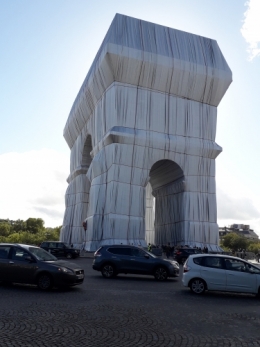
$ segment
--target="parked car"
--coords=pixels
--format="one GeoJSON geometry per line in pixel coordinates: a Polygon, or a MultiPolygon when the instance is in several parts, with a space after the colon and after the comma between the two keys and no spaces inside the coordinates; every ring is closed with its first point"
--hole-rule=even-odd
{"type": "Polygon", "coordinates": [[[161,281],[165,280],[169,277],[179,276],[179,266],[177,262],[159,258],[153,254],[138,247],[133,246],[115,245],[106,245],[99,248],[94,254],[93,269],[101,272],[105,278],[110,278],[115,277],[118,273],[132,274],[153,275],[157,281],[161,281]]]}
{"type": "Polygon", "coordinates": [[[0,246],[0,282],[13,283],[36,284],[42,290],[49,290],[54,286],[75,286],[83,283],[84,279],[84,270],[79,265],[63,260],[59,260],[53,255],[41,248],[33,246],[21,244],[1,243],[0,246]]]}
{"type": "Polygon", "coordinates": [[[200,253],[202,252],[195,248],[179,248],[181,249],[177,249],[174,254],[174,259],[180,264],[184,264],[184,263],[191,254],[195,254],[200,253]]]}
{"type": "Polygon", "coordinates": [[[184,286],[189,287],[192,292],[196,294],[201,294],[208,290],[234,292],[247,293],[260,294],[260,268],[240,258],[231,256],[214,254],[195,254],[189,256],[183,267],[183,273],[182,282],[184,286]]]}
{"type": "Polygon", "coordinates": [[[55,256],[58,257],[65,257],[68,259],[75,258],[79,257],[80,253],[80,250],[74,248],[68,244],[64,242],[52,241],[46,241],[42,243],[41,243],[40,247],[47,251],[51,253],[55,256]]]}

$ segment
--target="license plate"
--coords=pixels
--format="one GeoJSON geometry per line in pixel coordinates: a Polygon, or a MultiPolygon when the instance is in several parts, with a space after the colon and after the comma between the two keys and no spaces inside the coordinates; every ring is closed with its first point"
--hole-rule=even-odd
{"type": "Polygon", "coordinates": [[[79,279],[83,279],[84,277],[84,275],[82,273],[81,275],[77,275],[78,280],[79,279]]]}

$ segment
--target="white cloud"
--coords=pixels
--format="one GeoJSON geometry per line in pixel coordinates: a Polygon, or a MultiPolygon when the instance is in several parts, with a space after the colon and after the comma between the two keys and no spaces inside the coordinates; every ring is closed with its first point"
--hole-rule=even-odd
{"type": "Polygon", "coordinates": [[[242,35],[248,44],[249,60],[251,60],[258,56],[260,56],[260,1],[258,0],[250,0],[246,2],[247,9],[243,16],[245,16],[241,30],[242,35]]]}
{"type": "Polygon", "coordinates": [[[27,220],[29,217],[42,218],[45,222],[45,226],[54,227],[62,224],[65,207],[65,194],[67,186],[66,178],[69,174],[69,156],[57,152],[53,150],[45,149],[38,151],[33,151],[22,153],[9,153],[0,155],[0,218],[19,219],[27,220]]]}

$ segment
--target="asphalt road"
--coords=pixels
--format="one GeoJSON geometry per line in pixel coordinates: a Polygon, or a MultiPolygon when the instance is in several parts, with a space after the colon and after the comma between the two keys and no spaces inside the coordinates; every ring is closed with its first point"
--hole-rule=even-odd
{"type": "Polygon", "coordinates": [[[96,347],[177,346],[260,346],[260,300],[252,295],[246,295],[211,292],[201,296],[196,296],[190,293],[189,289],[182,287],[181,277],[163,282],[157,282],[149,276],[120,275],[114,279],[104,279],[99,272],[92,270],[92,259],[86,258],[80,258],[73,261],[82,265],[85,271],[85,279],[84,284],[70,289],[62,290],[55,289],[50,292],[42,292],[32,286],[0,286],[0,347],[13,346],[34,347],[38,346],[59,347],[91,346],[96,347]]]}

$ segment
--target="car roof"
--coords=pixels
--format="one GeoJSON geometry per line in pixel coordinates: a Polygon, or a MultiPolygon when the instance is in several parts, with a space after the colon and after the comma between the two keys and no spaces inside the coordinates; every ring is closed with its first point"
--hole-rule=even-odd
{"type": "Polygon", "coordinates": [[[0,243],[0,246],[18,246],[28,249],[30,247],[32,247],[39,248],[39,247],[35,245],[31,245],[16,243],[0,243]]]}
{"type": "Polygon", "coordinates": [[[217,254],[215,254],[201,253],[199,254],[193,254],[189,256],[189,258],[204,257],[213,257],[217,256],[223,258],[227,258],[231,259],[240,260],[247,261],[244,259],[242,259],[238,257],[222,254],[215,253],[217,254]]]}
{"type": "Polygon", "coordinates": [[[42,243],[54,243],[52,242],[59,243],[67,243],[69,242],[61,241],[42,241],[42,243]]]}
{"type": "Polygon", "coordinates": [[[114,244],[112,245],[103,245],[100,247],[107,247],[105,248],[112,247],[127,248],[131,247],[139,249],[141,248],[141,246],[129,245],[120,245],[114,244]]]}

